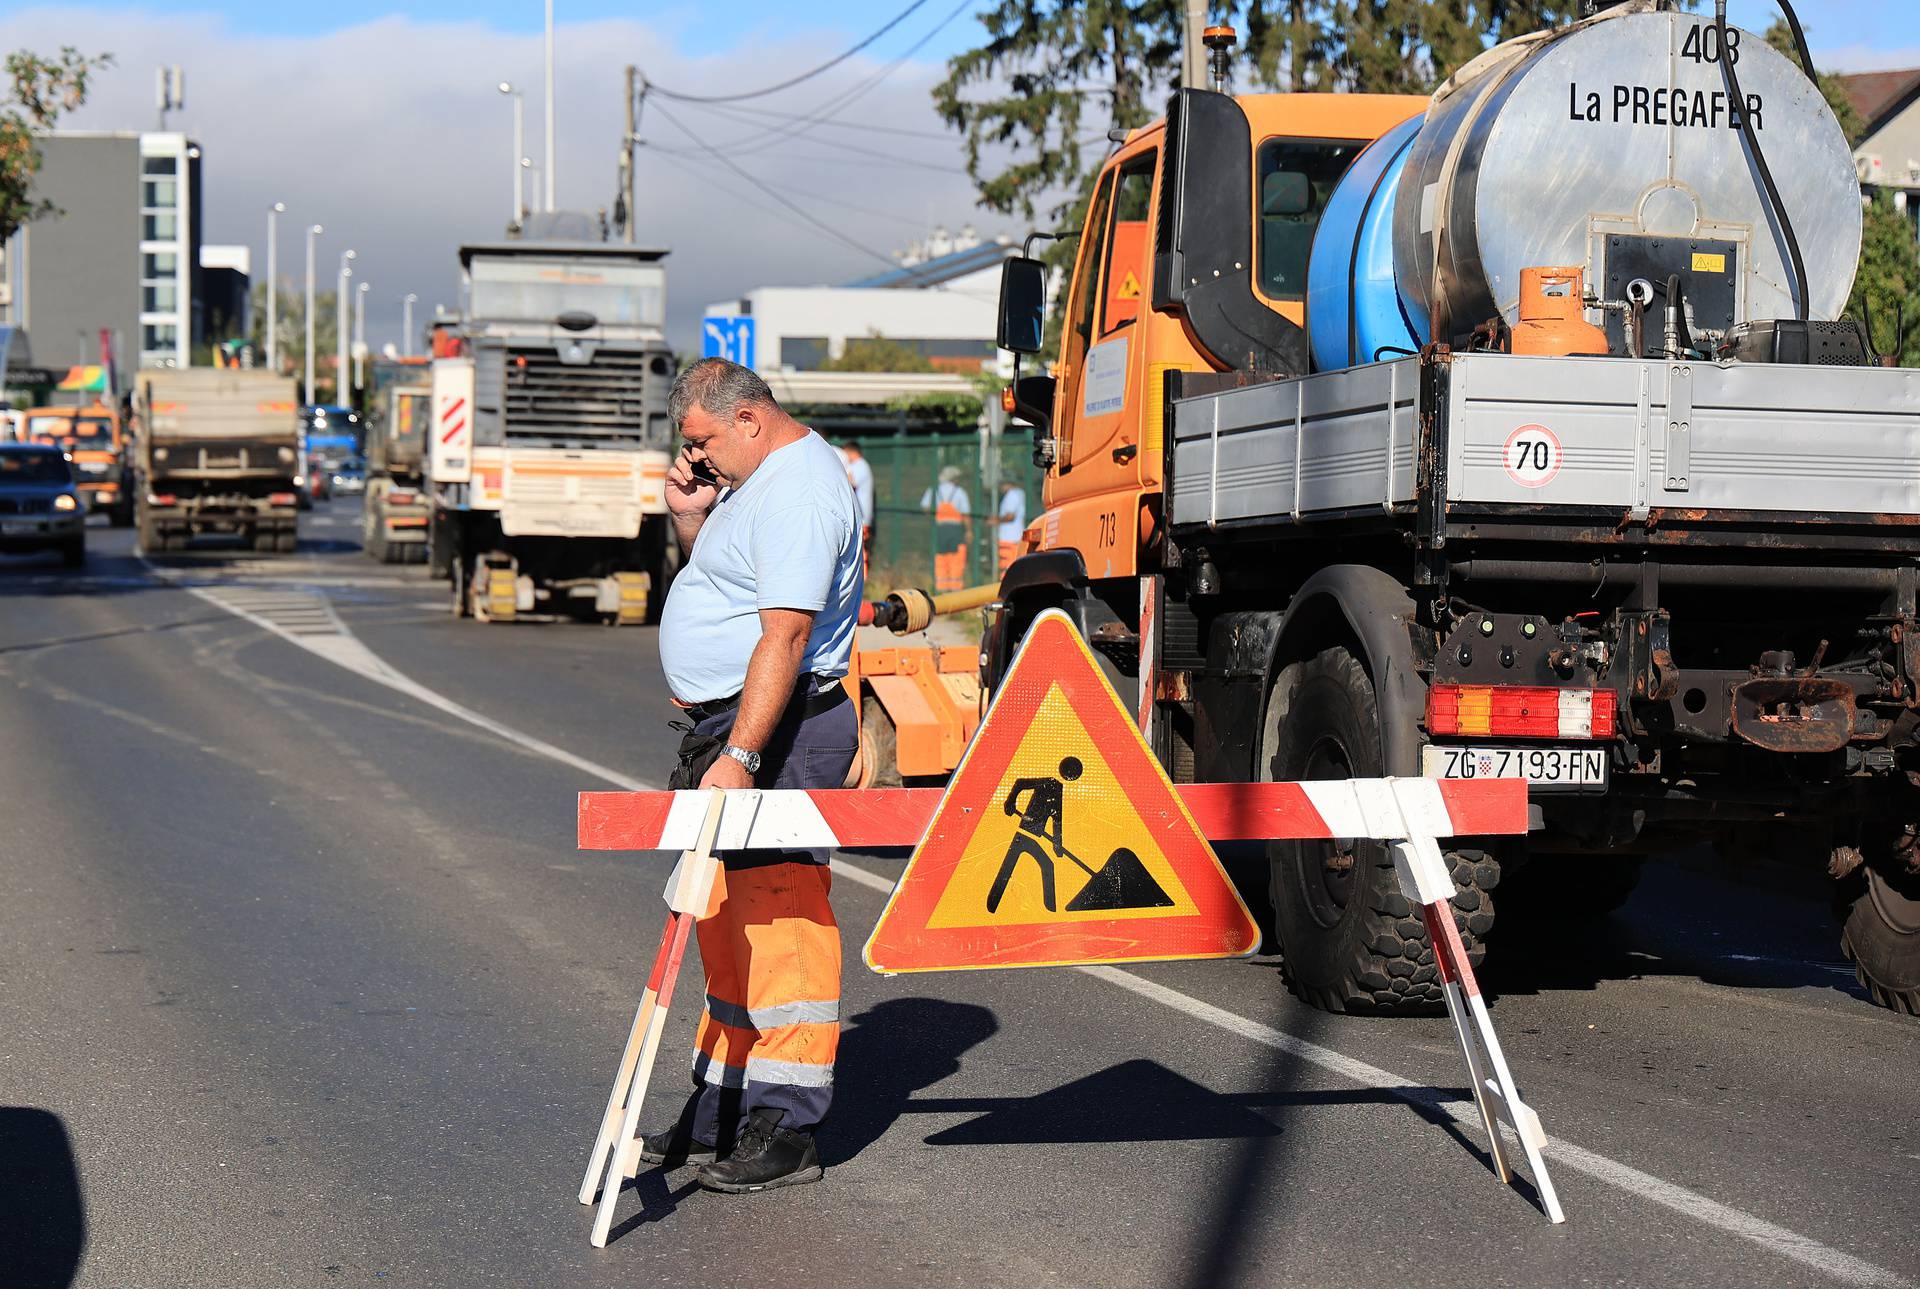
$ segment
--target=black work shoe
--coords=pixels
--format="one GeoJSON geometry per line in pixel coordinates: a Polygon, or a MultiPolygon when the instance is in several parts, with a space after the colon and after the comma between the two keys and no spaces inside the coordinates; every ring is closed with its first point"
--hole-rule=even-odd
{"type": "Polygon", "coordinates": [[[641,1135],[639,1159],[646,1163],[676,1167],[688,1163],[711,1164],[718,1158],[714,1144],[697,1141],[681,1124],[670,1129],[641,1135]]]}
{"type": "Polygon", "coordinates": [[[779,1127],[779,1112],[755,1111],[750,1117],[730,1158],[703,1166],[696,1175],[696,1182],[709,1189],[727,1193],[747,1193],[818,1181],[823,1174],[812,1134],[779,1127]]]}

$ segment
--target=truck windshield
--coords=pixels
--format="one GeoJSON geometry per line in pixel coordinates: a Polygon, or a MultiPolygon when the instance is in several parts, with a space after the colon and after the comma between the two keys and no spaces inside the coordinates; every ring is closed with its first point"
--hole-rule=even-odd
{"type": "Polygon", "coordinates": [[[0,487],[9,484],[40,484],[69,483],[73,480],[68,464],[59,453],[50,452],[0,452],[0,487]]]}
{"type": "Polygon", "coordinates": [[[112,435],[111,423],[107,418],[93,417],[81,417],[74,422],[68,436],[79,442],[81,446],[93,448],[110,446],[112,435]]]}
{"type": "Polygon", "coordinates": [[[1317,226],[1331,191],[1364,147],[1365,142],[1277,138],[1263,142],[1257,156],[1259,215],[1259,275],[1262,292],[1276,301],[1302,301],[1306,298],[1309,255],[1317,226]]]}
{"type": "Polygon", "coordinates": [[[591,313],[601,324],[660,326],[664,320],[664,270],[657,264],[636,264],[537,257],[489,258],[475,255],[470,263],[470,309],[476,320],[533,321],[549,323],[565,312],[591,313]]]}

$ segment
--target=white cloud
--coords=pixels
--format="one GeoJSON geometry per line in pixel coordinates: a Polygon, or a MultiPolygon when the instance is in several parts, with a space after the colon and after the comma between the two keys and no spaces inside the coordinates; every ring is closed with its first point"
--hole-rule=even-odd
{"type": "Polygon", "coordinates": [[[1822,72],[1843,73],[1920,68],[1920,47],[1888,48],[1865,44],[1853,44],[1839,47],[1814,51],[1814,61],[1822,72]]]}
{"type": "MultiPolygon", "coordinates": [[[[148,9],[30,8],[0,18],[0,46],[49,51],[65,43],[116,57],[87,106],[62,124],[85,129],[152,129],[153,67],[178,62],[187,69],[187,108],[171,120],[204,146],[205,239],[252,244],[257,271],[264,273],[266,208],[276,199],[288,203],[281,225],[280,272],[291,279],[304,271],[300,229],[323,223],[321,275],[329,281],[341,249],[357,249],[356,275],[371,283],[367,331],[376,345],[398,338],[401,295],[417,292],[422,313],[457,300],[457,244],[500,238],[510,201],[511,109],[494,85],[504,79],[527,88],[527,152],[540,158],[540,39],[469,23],[430,23],[396,15],[305,40],[243,34],[208,14],[162,15],[148,9]]],[[[669,248],[670,339],[691,345],[703,306],[760,285],[838,282],[882,268],[872,257],[823,238],[789,215],[755,209],[747,183],[715,164],[652,155],[639,152],[639,239],[669,248]]],[[[636,62],[659,82],[687,92],[726,92],[758,85],[837,52],[835,35],[780,43],[759,32],[723,55],[693,59],[675,52],[666,29],[623,19],[560,26],[557,41],[559,206],[583,210],[612,204],[621,116],[622,68],[636,62]]],[[[973,187],[964,175],[852,157],[822,143],[836,141],[956,169],[964,163],[957,135],[932,140],[828,128],[739,159],[740,165],[775,190],[798,188],[907,218],[906,224],[796,195],[792,199],[881,255],[942,223],[977,222],[984,233],[1022,231],[973,208],[973,187]]],[[[927,90],[942,73],[938,64],[901,66],[840,119],[938,132],[927,90]]],[[[747,106],[800,113],[865,79],[881,64],[856,58],[806,86],[747,106]]],[[[716,144],[759,134],[763,127],[675,105],[674,113],[716,144]]],[[[664,143],[686,143],[655,113],[641,132],[664,143]]]]}

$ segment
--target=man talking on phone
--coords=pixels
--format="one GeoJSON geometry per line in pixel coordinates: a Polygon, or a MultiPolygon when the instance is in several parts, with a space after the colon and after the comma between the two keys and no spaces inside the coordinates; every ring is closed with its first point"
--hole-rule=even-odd
{"type": "MultiPolygon", "coordinates": [[[[858,715],[844,688],[863,583],[859,513],[842,458],[825,440],[784,413],[756,372],[723,359],[708,357],[680,373],[669,395],[669,414],[685,444],[667,476],[667,503],[686,561],[671,586],[658,636],[667,685],[691,718],[671,785],[678,788],[835,788],[843,786],[858,749],[858,715]]],[[[645,1137],[641,1158],[657,1163],[703,1162],[696,1180],[711,1189],[739,1193],[810,1182],[822,1176],[813,1136],[829,1105],[839,1033],[840,941],[829,899],[830,875],[826,851],[742,851],[725,854],[707,915],[696,924],[708,991],[692,1061],[695,1091],[675,1126],[645,1137]]]]}

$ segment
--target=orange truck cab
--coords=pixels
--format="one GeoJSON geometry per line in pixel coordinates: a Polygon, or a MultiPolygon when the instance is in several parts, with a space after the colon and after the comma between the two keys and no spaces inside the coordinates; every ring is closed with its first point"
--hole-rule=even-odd
{"type": "Polygon", "coordinates": [[[22,436],[25,440],[60,447],[71,457],[79,484],[90,509],[108,514],[113,527],[130,526],[135,502],[127,478],[127,430],[121,418],[113,409],[97,404],[87,407],[41,407],[27,410],[23,415],[22,436]]]}
{"type": "MultiPolygon", "coordinates": [[[[1224,95],[1185,89],[1174,96],[1173,115],[1134,131],[1101,169],[1077,244],[1057,357],[1048,373],[1017,379],[1006,401],[1036,429],[1036,460],[1046,468],[1042,510],[1024,533],[1024,551],[1001,581],[1002,623],[985,641],[986,681],[993,686],[1034,613],[1057,604],[1068,608],[1097,650],[1107,640],[1123,655],[1139,631],[1141,576],[1154,572],[1162,510],[1164,426],[1170,390],[1198,391],[1206,380],[1245,380],[1306,372],[1305,313],[1308,258],[1320,214],[1332,189],[1366,145],[1427,108],[1425,97],[1347,94],[1224,95]]],[[[1036,259],[1010,260],[1001,301],[1002,345],[1021,353],[1040,350],[1046,270],[1036,259]]]]}

